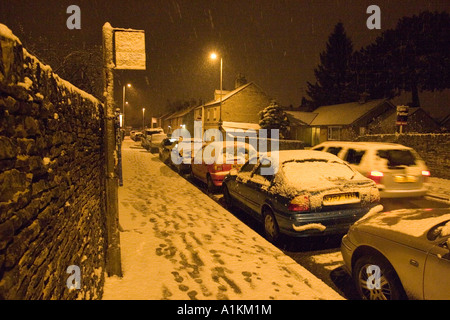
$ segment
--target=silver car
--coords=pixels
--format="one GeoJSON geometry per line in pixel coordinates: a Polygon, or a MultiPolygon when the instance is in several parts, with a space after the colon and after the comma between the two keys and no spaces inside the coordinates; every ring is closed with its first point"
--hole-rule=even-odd
{"type": "Polygon", "coordinates": [[[398,299],[421,299],[434,300],[439,299],[450,300],[450,208],[440,209],[404,209],[387,212],[370,212],[352,226],[342,240],[341,249],[345,267],[354,280],[361,298],[374,300],[381,299],[391,300],[398,299]]]}

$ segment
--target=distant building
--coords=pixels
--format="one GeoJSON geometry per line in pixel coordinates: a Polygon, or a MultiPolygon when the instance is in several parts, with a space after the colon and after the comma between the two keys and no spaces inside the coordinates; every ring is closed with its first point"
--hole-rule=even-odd
{"type": "Polygon", "coordinates": [[[220,110],[220,90],[215,90],[215,99],[209,102],[195,108],[194,113],[194,119],[202,122],[202,131],[214,128],[219,130],[220,120],[222,121],[222,126],[224,130],[231,129],[240,129],[247,130],[251,128],[259,128],[259,112],[270,105],[271,99],[258,85],[253,82],[249,82],[239,87],[232,91],[224,91],[222,97],[222,110],[220,110]]]}
{"type": "MultiPolygon", "coordinates": [[[[440,131],[440,125],[423,109],[419,107],[410,108],[408,110],[407,124],[403,126],[402,131],[404,133],[432,133],[440,131]]],[[[369,134],[390,134],[399,132],[399,126],[396,125],[397,115],[396,109],[393,109],[386,112],[375,119],[369,124],[368,131],[369,134]]]]}
{"type": "Polygon", "coordinates": [[[352,140],[356,137],[367,133],[369,125],[374,119],[387,112],[396,109],[388,100],[380,99],[382,100],[374,100],[366,102],[362,101],[335,105],[322,106],[311,112],[288,112],[291,123],[291,139],[302,140],[307,145],[313,146],[328,140],[352,140]]]}

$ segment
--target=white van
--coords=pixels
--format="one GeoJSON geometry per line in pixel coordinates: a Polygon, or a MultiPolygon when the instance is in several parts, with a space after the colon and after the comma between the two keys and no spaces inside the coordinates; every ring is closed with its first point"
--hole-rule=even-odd
{"type": "Polygon", "coordinates": [[[428,188],[427,182],[430,172],[425,163],[420,157],[414,149],[399,144],[374,142],[327,141],[311,148],[315,150],[329,152],[348,162],[350,166],[376,182],[381,198],[418,197],[426,195],[428,188]]]}

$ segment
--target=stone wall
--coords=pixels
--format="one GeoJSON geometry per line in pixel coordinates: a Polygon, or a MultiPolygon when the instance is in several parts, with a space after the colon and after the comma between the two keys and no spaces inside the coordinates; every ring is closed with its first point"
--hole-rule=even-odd
{"type": "Polygon", "coordinates": [[[440,178],[450,179],[450,134],[412,134],[391,134],[369,135],[362,136],[357,139],[357,141],[366,141],[385,142],[398,143],[415,149],[424,160],[429,168],[432,176],[440,178]]]}
{"type": "Polygon", "coordinates": [[[0,299],[94,299],[101,298],[104,279],[106,236],[104,207],[104,159],[102,127],[103,123],[103,106],[98,100],[61,79],[52,72],[51,68],[41,63],[24,49],[19,40],[5,26],[0,24],[0,299]],[[67,268],[73,264],[80,268],[81,289],[68,290],[67,281],[71,275],[67,273],[67,268]]]}

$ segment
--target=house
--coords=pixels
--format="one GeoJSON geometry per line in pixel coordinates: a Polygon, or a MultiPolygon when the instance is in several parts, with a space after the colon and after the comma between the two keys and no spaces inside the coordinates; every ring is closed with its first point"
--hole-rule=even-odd
{"type": "Polygon", "coordinates": [[[310,125],[314,119],[318,114],[315,112],[290,111],[289,111],[286,111],[289,121],[290,125],[289,134],[289,138],[293,140],[298,140],[306,142],[309,146],[311,143],[312,132],[312,128],[310,125]]]}
{"type": "Polygon", "coordinates": [[[194,133],[194,110],[197,106],[194,105],[190,107],[171,113],[165,116],[162,120],[162,127],[166,133],[170,133],[179,128],[186,128],[189,132],[194,133]]]}
{"type": "Polygon", "coordinates": [[[194,113],[194,119],[202,122],[202,132],[209,129],[219,129],[221,125],[224,130],[239,129],[245,130],[259,128],[259,112],[270,105],[271,99],[255,82],[249,82],[238,87],[231,91],[224,91],[221,99],[220,90],[216,90],[214,100],[195,108],[194,113]]]}
{"type": "Polygon", "coordinates": [[[291,126],[290,130],[291,134],[290,138],[304,141],[305,145],[309,145],[313,146],[328,140],[351,140],[360,135],[366,134],[369,124],[376,118],[388,111],[395,110],[394,105],[387,100],[383,99],[366,101],[362,101],[340,104],[336,105],[322,106],[311,112],[287,112],[291,122],[291,126]]]}
{"type": "MultiPolygon", "coordinates": [[[[430,115],[430,114],[420,107],[408,108],[407,124],[402,127],[402,133],[412,132],[417,133],[431,133],[440,131],[440,126],[430,115]]],[[[368,125],[368,134],[390,134],[399,132],[399,127],[396,123],[397,119],[397,114],[396,109],[392,109],[381,115],[375,119],[368,125]]]]}

